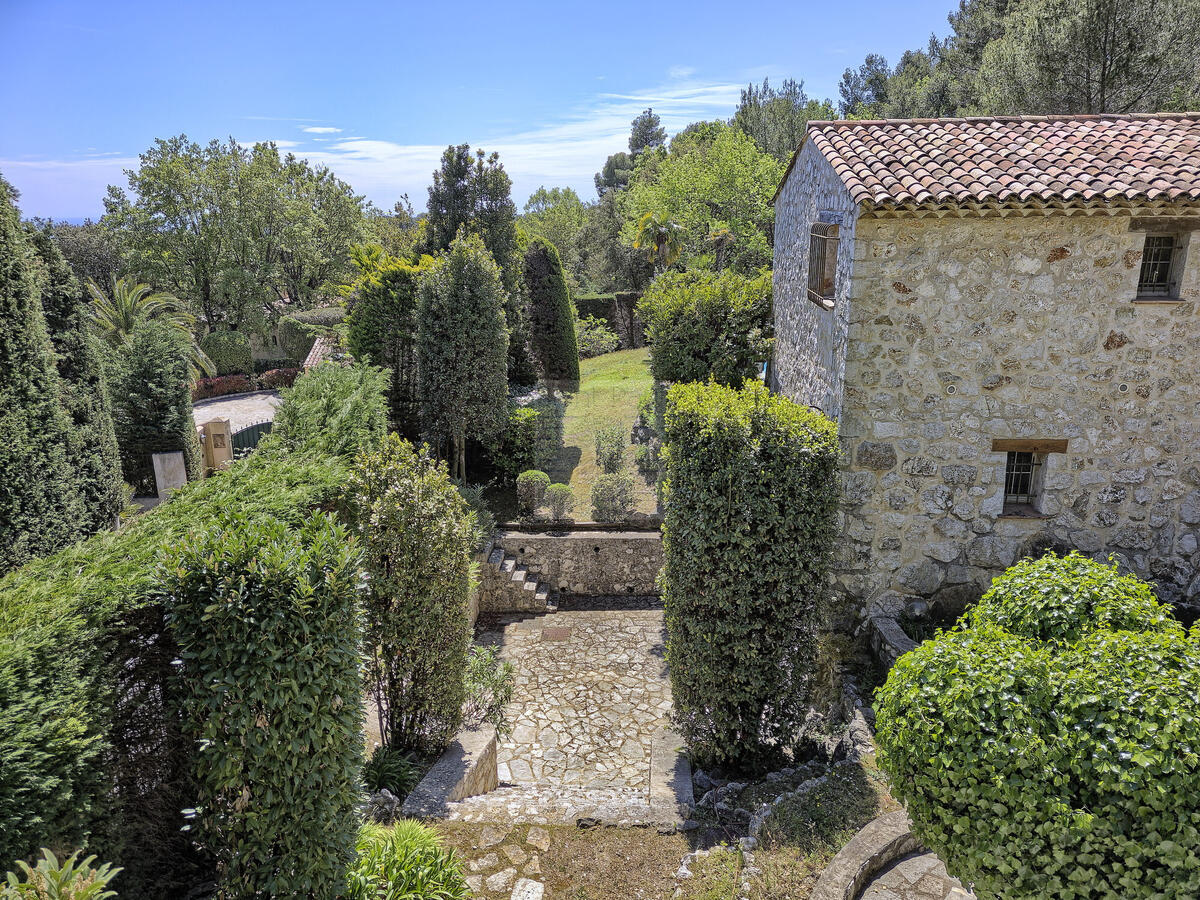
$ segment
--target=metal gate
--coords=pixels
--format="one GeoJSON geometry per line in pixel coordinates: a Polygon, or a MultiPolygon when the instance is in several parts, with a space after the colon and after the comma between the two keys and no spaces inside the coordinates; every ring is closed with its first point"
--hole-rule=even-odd
{"type": "Polygon", "coordinates": [[[240,450],[242,455],[252,450],[257,446],[263,435],[270,432],[272,428],[272,421],[264,420],[247,426],[233,433],[231,441],[234,454],[238,455],[240,450]]]}

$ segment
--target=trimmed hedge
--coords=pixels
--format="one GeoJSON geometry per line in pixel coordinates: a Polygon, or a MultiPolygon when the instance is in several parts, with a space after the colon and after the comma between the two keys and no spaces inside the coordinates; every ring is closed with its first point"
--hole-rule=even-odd
{"type": "Polygon", "coordinates": [[[574,309],[558,252],[553,244],[541,237],[533,237],[524,255],[524,278],[529,294],[530,312],[531,348],[545,378],[554,381],[579,382],[579,355],[576,339],[574,309]]]}
{"type": "Polygon", "coordinates": [[[705,764],[735,765],[753,769],[772,762],[772,755],[792,739],[804,719],[815,651],[819,613],[836,529],[838,437],[836,424],[820,413],[798,405],[751,381],[740,391],[712,383],[675,385],[669,392],[666,419],[666,510],[663,542],[665,562],[660,578],[668,632],[667,656],[678,725],[695,758],[705,764]]]}
{"type": "Polygon", "coordinates": [[[979,898],[1186,898],[1200,895],[1200,713],[1200,628],[1186,633],[1145,585],[1111,567],[1074,554],[1061,558],[1050,555],[1012,567],[957,626],[900,658],[879,694],[876,706],[881,763],[891,778],[893,793],[906,804],[916,835],[945,861],[951,873],[974,884],[979,898]]]}
{"type": "Polygon", "coordinates": [[[551,482],[549,477],[546,473],[539,470],[527,470],[520,473],[516,480],[516,491],[520,512],[532,514],[542,505],[551,482]]]}
{"type": "Polygon", "coordinates": [[[346,310],[340,306],[333,306],[295,312],[280,319],[278,326],[279,346],[286,356],[303,364],[318,334],[323,330],[331,329],[343,322],[346,317],[346,310]]]}
{"type": "Polygon", "coordinates": [[[181,666],[181,705],[185,741],[198,749],[191,770],[198,790],[190,821],[195,839],[216,860],[220,898],[338,897],[355,856],[358,788],[363,760],[361,733],[364,710],[359,658],[361,639],[359,555],[342,526],[320,512],[294,531],[282,522],[230,521],[190,535],[160,569],[169,626],[176,638],[181,666]]]}
{"type": "Polygon", "coordinates": [[[229,375],[201,378],[196,381],[192,389],[192,396],[193,402],[205,399],[252,391],[254,387],[251,378],[243,374],[229,375]]]}
{"type": "Polygon", "coordinates": [[[251,374],[253,370],[253,359],[250,339],[244,332],[223,330],[208,333],[201,338],[200,348],[214,364],[217,376],[240,374],[251,374]]]}

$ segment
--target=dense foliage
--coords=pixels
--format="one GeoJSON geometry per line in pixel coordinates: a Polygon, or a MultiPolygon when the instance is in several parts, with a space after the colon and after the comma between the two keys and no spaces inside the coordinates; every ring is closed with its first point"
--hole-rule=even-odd
{"type": "Polygon", "coordinates": [[[537,465],[538,425],[541,414],[538,409],[510,402],[507,422],[501,435],[489,445],[488,454],[492,464],[506,483],[511,483],[522,472],[537,465]]]}
{"type": "Polygon", "coordinates": [[[627,442],[624,430],[621,426],[605,426],[597,430],[595,437],[595,453],[597,464],[605,474],[612,474],[621,471],[624,466],[624,453],[627,442]]]}
{"type": "Polygon", "coordinates": [[[632,477],[618,472],[602,474],[593,483],[591,495],[593,521],[601,523],[615,523],[627,521],[631,518],[634,508],[634,487],[632,477]]]}
{"type": "Polygon", "coordinates": [[[376,367],[364,365],[343,366],[335,363],[322,363],[297,378],[292,387],[281,391],[282,402],[276,411],[271,440],[290,450],[303,449],[324,454],[350,458],[360,451],[376,447],[387,432],[385,391],[387,384],[387,374],[376,367]]]}
{"type": "Polygon", "coordinates": [[[485,724],[493,726],[502,739],[511,733],[505,711],[512,700],[515,686],[515,669],[512,663],[498,658],[498,648],[494,646],[471,646],[464,678],[465,699],[463,709],[463,725],[470,728],[477,728],[485,724]]]}
{"type": "Polygon", "coordinates": [[[6,874],[5,884],[0,885],[0,899],[5,900],[106,900],[117,897],[116,892],[108,889],[108,884],[122,871],[106,863],[95,868],[96,856],[88,856],[80,861],[78,851],[60,862],[51,850],[43,848],[41,857],[33,867],[23,860],[18,863],[20,874],[11,871],[6,874]]]}
{"type": "Polygon", "coordinates": [[[556,247],[544,239],[536,237],[530,241],[524,256],[524,277],[530,304],[531,348],[544,379],[555,381],[579,382],[579,354],[576,342],[575,315],[562,265],[556,247]]]}
{"type": "Polygon", "coordinates": [[[454,736],[461,722],[467,649],[470,642],[468,611],[472,555],[475,543],[474,516],[448,477],[444,464],[435,461],[424,446],[417,450],[393,433],[378,451],[359,455],[351,485],[356,533],[363,548],[369,587],[365,602],[366,622],[365,654],[367,687],[377,707],[381,736],[388,747],[419,750],[439,750],[454,736]]]}
{"type": "Polygon", "coordinates": [[[278,332],[279,345],[288,359],[298,364],[303,364],[316,338],[341,324],[346,319],[346,310],[340,306],[327,306],[292,313],[279,319],[278,332]]]}
{"type": "Polygon", "coordinates": [[[200,476],[202,457],[192,412],[191,383],[188,360],[189,342],[180,331],[159,320],[150,320],[137,325],[131,336],[129,345],[116,363],[116,376],[113,381],[114,420],[125,480],[141,493],[155,494],[152,453],[182,451],[189,480],[200,476]]]}
{"type": "Polygon", "coordinates": [[[669,390],[666,423],[667,500],[664,527],[664,568],[660,576],[668,631],[667,656],[678,727],[698,761],[754,768],[792,740],[804,717],[813,664],[818,619],[836,527],[838,438],[836,424],[822,415],[769,392],[756,381],[739,390],[712,384],[679,384],[669,390]]]}
{"type": "Polygon", "coordinates": [[[343,527],[321,512],[294,531],[285,524],[230,520],[191,535],[165,563],[161,576],[169,625],[176,639],[181,663],[181,704],[183,737],[198,748],[193,771],[197,793],[192,823],[195,841],[215,860],[221,898],[300,896],[333,897],[339,894],[354,857],[364,709],[359,665],[361,637],[358,554],[343,527]]]}
{"type": "Polygon", "coordinates": [[[253,372],[253,356],[249,337],[243,332],[224,330],[209,332],[200,341],[200,348],[213,364],[216,375],[247,374],[253,372]]]}
{"type": "Polygon", "coordinates": [[[343,895],[346,900],[464,900],[471,896],[458,860],[453,852],[442,848],[437,836],[433,830],[415,821],[405,820],[392,827],[366,825],[360,832],[357,845],[357,860],[349,874],[347,889],[343,895]]]}
{"type": "Polygon", "coordinates": [[[1062,559],[1051,554],[1010,568],[958,626],[900,658],[877,697],[878,740],[895,795],[906,805],[918,837],[982,898],[1185,898],[1200,893],[1200,812],[1193,801],[1200,787],[1200,719],[1194,699],[1200,694],[1200,628],[1187,633],[1153,597],[1150,587],[1110,567],[1073,554],[1062,559]]]}
{"type": "Polygon", "coordinates": [[[519,220],[519,225],[531,238],[541,237],[556,247],[573,292],[580,288],[580,277],[586,265],[587,249],[580,240],[581,234],[588,217],[590,208],[571,187],[540,188],[530,195],[523,208],[523,213],[519,220]]]}
{"type": "Polygon", "coordinates": [[[516,481],[516,492],[519,507],[522,513],[532,514],[541,506],[545,498],[546,492],[550,484],[550,478],[546,473],[538,470],[525,470],[518,475],[516,481]]]}
{"type": "Polygon", "coordinates": [[[803,80],[785,79],[779,89],[773,88],[765,77],[761,86],[751,84],[743,90],[732,124],[750,136],[761,150],[786,165],[801,143],[808,121],[836,119],[836,111],[829,100],[819,101],[806,95],[803,80]]]}
{"type": "Polygon", "coordinates": [[[592,315],[588,315],[576,321],[576,336],[579,358],[590,358],[614,351],[620,348],[621,341],[619,336],[609,328],[608,324],[605,320],[592,315]]]}
{"type": "Polygon", "coordinates": [[[561,522],[575,509],[575,500],[573,492],[568,484],[554,483],[547,486],[544,498],[545,502],[549,509],[553,521],[561,522]]]}
{"type": "Polygon", "coordinates": [[[761,362],[770,357],[773,339],[772,279],[769,271],[750,277],[727,271],[718,274],[704,271],[690,271],[682,273],[666,273],[655,280],[639,301],[638,313],[645,324],[647,338],[651,346],[651,369],[656,380],[673,382],[704,381],[711,377],[721,384],[736,386],[759,373],[761,362]]]}

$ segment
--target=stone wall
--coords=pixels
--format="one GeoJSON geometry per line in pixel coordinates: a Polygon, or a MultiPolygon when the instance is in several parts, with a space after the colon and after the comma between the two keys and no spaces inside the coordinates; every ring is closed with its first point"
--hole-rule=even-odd
{"type": "MultiPolygon", "coordinates": [[[[1129,217],[858,219],[852,285],[838,312],[850,318],[841,419],[845,492],[838,584],[870,614],[896,612],[920,598],[957,605],[976,599],[992,577],[1023,555],[1046,548],[1076,548],[1100,558],[1112,552],[1130,569],[1157,582],[1164,599],[1200,601],[1200,251],[1194,239],[1177,303],[1133,303],[1144,236],[1129,217]],[[991,451],[994,439],[1066,439],[1067,451],[1046,455],[1042,517],[1003,515],[1004,453],[991,451]]],[[[782,390],[807,403],[819,364],[802,358],[814,352],[791,333],[817,309],[799,296],[805,280],[793,265],[784,294],[776,271],[782,390]]],[[[831,379],[816,378],[826,392],[831,379]]]]}
{"type": "Polygon", "coordinates": [[[570,532],[562,534],[503,531],[496,536],[496,545],[512,556],[542,583],[554,592],[588,596],[657,594],[656,577],[663,563],[661,537],[658,532],[570,532]]]}
{"type": "Polygon", "coordinates": [[[806,142],[775,202],[776,215],[773,278],[776,336],[777,344],[771,371],[771,386],[801,403],[818,407],[835,419],[840,412],[845,368],[845,352],[849,321],[851,277],[855,248],[856,205],[824,156],[806,142]],[[817,220],[839,222],[835,310],[828,310],[807,299],[810,229],[817,220]]]}

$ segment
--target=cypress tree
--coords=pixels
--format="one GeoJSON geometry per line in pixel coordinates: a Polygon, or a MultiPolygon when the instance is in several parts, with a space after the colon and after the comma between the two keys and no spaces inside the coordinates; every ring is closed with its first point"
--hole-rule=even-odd
{"type": "Polygon", "coordinates": [[[88,308],[83,290],[48,230],[36,230],[29,235],[41,262],[43,270],[42,306],[49,335],[56,354],[57,369],[62,385],[62,402],[73,426],[71,438],[66,447],[68,467],[77,480],[84,506],[84,530],[89,534],[112,526],[124,503],[119,452],[99,348],[90,332],[88,308]]]}
{"type": "Polygon", "coordinates": [[[533,237],[524,255],[524,277],[530,298],[531,342],[534,354],[546,379],[577,382],[579,378],[579,360],[575,329],[575,314],[559,255],[553,244],[541,237],[533,237]]]}
{"type": "Polygon", "coordinates": [[[81,536],[82,499],[69,469],[67,450],[71,439],[69,419],[61,401],[61,385],[42,311],[37,267],[33,250],[21,225],[10,185],[0,178],[0,574],[64,546],[81,536]]]}

